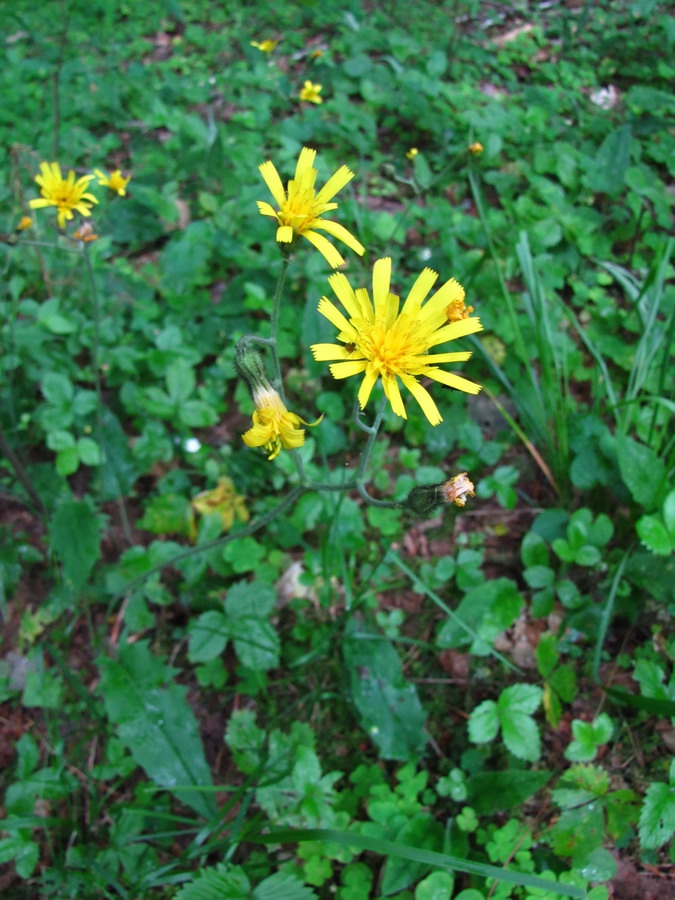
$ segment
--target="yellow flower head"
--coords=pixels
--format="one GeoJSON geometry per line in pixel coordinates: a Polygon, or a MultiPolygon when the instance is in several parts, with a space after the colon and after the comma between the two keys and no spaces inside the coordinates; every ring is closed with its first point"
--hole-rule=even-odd
{"type": "Polygon", "coordinates": [[[245,498],[241,495],[237,494],[233,482],[228,476],[219,479],[216,488],[200,493],[193,498],[191,505],[195,511],[203,515],[207,515],[216,513],[220,514],[223,531],[227,531],[231,528],[235,520],[247,522],[251,516],[245,505],[245,498]]]}
{"type": "Polygon", "coordinates": [[[303,88],[300,90],[299,97],[300,100],[310,102],[317,104],[322,104],[323,98],[319,95],[322,89],[322,85],[313,83],[309,80],[305,80],[303,88]]]}
{"type": "Polygon", "coordinates": [[[266,39],[260,42],[256,41],[251,41],[250,45],[258,49],[264,53],[269,54],[275,49],[280,40],[266,39]]]}
{"type": "Polygon", "coordinates": [[[447,281],[424,303],[439,274],[428,268],[424,269],[413,285],[401,309],[399,297],[390,292],[391,258],[377,260],[373,272],[373,301],[364,287],[354,291],[342,272],[329,277],[329,283],[346,311],[348,318],[326,296],[321,299],[318,309],[338,330],[337,338],[342,344],[317,344],[310,347],[317,361],[340,360],[329,365],[333,378],[340,379],[365,373],[357,396],[361,409],[365,408],[375,382],[381,378],[385,393],[395,414],[407,419],[398,380],[410,391],[432,425],[440,424],[442,418],[434,401],[418,379],[422,375],[451,387],[473,394],[479,393],[480,386],[458,375],[444,371],[437,366],[441,363],[467,361],[473,354],[466,352],[428,354],[430,348],[482,330],[482,325],[476,316],[448,322],[447,309],[451,302],[464,299],[464,290],[454,278],[447,281]]]}
{"type": "Polygon", "coordinates": [[[31,227],[33,221],[31,217],[23,215],[17,224],[16,229],[18,231],[23,231],[31,227]]]}
{"type": "Polygon", "coordinates": [[[341,241],[361,256],[366,250],[341,224],[321,218],[323,213],[337,208],[338,204],[330,201],[353,177],[354,173],[346,166],[341,166],[317,193],[315,189],[317,170],[314,166],[316,150],[304,147],[301,152],[296,166],[295,177],[289,181],[287,191],[272,161],[263,162],[259,169],[278,207],[276,211],[268,202],[258,201],[259,213],[276,219],[278,223],[276,241],[289,244],[299,235],[305,238],[318,249],[333,268],[343,265],[344,259],[331,243],[322,235],[317,233],[317,229],[324,231],[341,241]]]}
{"type": "Polygon", "coordinates": [[[277,456],[282,448],[287,449],[298,448],[304,444],[305,434],[302,425],[313,427],[319,424],[323,416],[313,423],[306,422],[296,414],[288,411],[284,405],[278,393],[270,386],[257,386],[252,393],[256,409],[252,415],[253,425],[242,437],[245,444],[250,447],[263,446],[268,454],[268,459],[272,460],[277,456]]]}
{"type": "Polygon", "coordinates": [[[407,158],[411,160],[415,158],[418,154],[419,153],[418,148],[414,147],[411,147],[405,154],[407,158]]]}
{"type": "Polygon", "coordinates": [[[85,216],[89,216],[91,211],[91,205],[98,202],[97,198],[86,190],[95,175],[87,175],[75,180],[75,174],[71,169],[66,180],[63,177],[58,163],[41,162],[40,167],[40,174],[36,176],[35,180],[41,189],[42,197],[31,200],[29,204],[33,209],[54,206],[58,209],[57,216],[59,228],[64,228],[66,221],[72,219],[74,210],[85,216]]]}
{"type": "Polygon", "coordinates": [[[108,175],[99,169],[94,170],[95,175],[98,179],[98,185],[107,186],[110,190],[116,193],[120,196],[126,196],[126,187],[131,179],[130,175],[125,177],[119,169],[115,170],[108,175]]]}
{"type": "Polygon", "coordinates": [[[479,142],[474,142],[468,146],[468,151],[475,155],[481,155],[484,149],[483,145],[479,142]]]}
{"type": "Polygon", "coordinates": [[[456,475],[439,487],[439,492],[446,503],[453,503],[459,507],[465,507],[467,498],[475,496],[475,490],[474,485],[468,477],[467,472],[456,475]]]}

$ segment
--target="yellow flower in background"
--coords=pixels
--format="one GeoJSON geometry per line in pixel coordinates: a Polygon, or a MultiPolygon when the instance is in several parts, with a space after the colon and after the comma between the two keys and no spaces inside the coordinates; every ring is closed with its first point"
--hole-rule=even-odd
{"type": "Polygon", "coordinates": [[[23,231],[31,227],[33,223],[32,218],[26,215],[22,216],[17,224],[16,229],[18,231],[23,231]]]}
{"type": "Polygon", "coordinates": [[[299,94],[299,99],[302,101],[311,102],[317,104],[322,104],[323,98],[319,95],[322,89],[322,85],[313,83],[307,79],[299,94]]]}
{"type": "Polygon", "coordinates": [[[297,235],[306,238],[325,258],[330,265],[335,268],[343,264],[344,260],[334,246],[322,235],[317,233],[317,229],[326,232],[344,243],[361,256],[366,250],[343,226],[335,222],[321,218],[323,213],[337,208],[338,204],[330,201],[355,175],[347,166],[341,166],[317,193],[315,183],[318,172],[314,165],[316,150],[304,147],[301,152],[296,166],[295,177],[289,181],[286,191],[273,163],[269,160],[258,167],[278,207],[277,211],[267,202],[257,201],[259,213],[276,219],[278,223],[276,240],[281,243],[291,243],[297,235]]]}
{"type": "Polygon", "coordinates": [[[124,177],[119,169],[115,170],[108,175],[100,170],[95,168],[94,173],[98,180],[98,185],[106,186],[112,191],[116,193],[120,196],[126,196],[126,187],[131,179],[131,176],[124,177]]]}
{"type": "Polygon", "coordinates": [[[241,495],[237,494],[232,480],[225,476],[218,480],[217,487],[209,491],[201,492],[192,499],[191,506],[197,512],[203,515],[208,515],[216,513],[220,514],[223,531],[228,531],[236,521],[247,522],[250,518],[250,514],[245,504],[245,498],[241,495]]]}
{"type": "Polygon", "coordinates": [[[364,287],[354,291],[343,273],[336,273],[329,278],[330,285],[348,314],[348,319],[326,296],[321,299],[318,309],[338,330],[337,338],[343,344],[315,344],[310,348],[317,361],[340,360],[329,365],[333,378],[340,379],[364,373],[358,395],[359,406],[364,409],[377,380],[381,378],[385,394],[395,414],[407,419],[398,381],[410,391],[432,425],[440,424],[442,418],[434,401],[418,379],[425,376],[453,388],[472,394],[479,393],[480,386],[460,376],[438,368],[438,364],[465,361],[472,357],[470,352],[428,354],[430,348],[483,330],[477,316],[449,322],[447,312],[449,306],[464,297],[464,290],[454,278],[447,281],[424,303],[438,277],[437,273],[426,267],[418,277],[400,310],[399,297],[390,292],[391,258],[376,261],[373,271],[373,301],[364,287]]]}
{"type": "Polygon", "coordinates": [[[419,152],[417,148],[415,147],[411,147],[405,154],[407,158],[411,160],[415,158],[418,154],[419,152]]]}
{"type": "Polygon", "coordinates": [[[264,53],[268,54],[272,52],[276,47],[279,43],[280,40],[266,39],[260,42],[256,41],[250,41],[250,45],[258,49],[264,53]]]}
{"type": "Polygon", "coordinates": [[[99,238],[99,234],[94,233],[92,225],[88,222],[83,222],[77,230],[73,232],[72,237],[73,239],[88,243],[96,240],[99,238]]]}
{"type": "Polygon", "coordinates": [[[308,423],[296,414],[288,411],[277,392],[270,386],[256,386],[253,391],[253,397],[256,408],[252,417],[253,425],[242,437],[245,444],[250,447],[264,447],[270,461],[274,459],[282,449],[296,449],[305,443],[305,432],[301,425],[313,427],[319,424],[323,415],[313,423],[308,423]]]}
{"type": "Polygon", "coordinates": [[[468,477],[467,472],[456,475],[439,487],[439,492],[442,496],[445,502],[454,504],[459,507],[465,507],[467,498],[475,496],[475,489],[474,485],[468,477]]]}
{"type": "Polygon", "coordinates": [[[468,151],[475,155],[481,155],[484,149],[483,145],[479,142],[474,142],[468,146],[468,151]]]}
{"type": "Polygon", "coordinates": [[[87,175],[75,180],[75,173],[71,170],[68,174],[67,180],[63,178],[59,164],[55,163],[42,162],[40,166],[40,174],[35,176],[35,180],[40,187],[42,197],[31,200],[28,205],[34,209],[52,206],[57,207],[57,216],[59,228],[65,228],[66,220],[73,219],[73,210],[84,216],[91,215],[91,205],[99,202],[93,194],[87,192],[88,185],[95,175],[87,175]]]}

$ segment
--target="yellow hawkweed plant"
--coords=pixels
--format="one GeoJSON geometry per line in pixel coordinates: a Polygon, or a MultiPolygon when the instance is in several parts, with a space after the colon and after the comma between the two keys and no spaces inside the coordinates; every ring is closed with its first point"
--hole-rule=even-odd
{"type": "Polygon", "coordinates": [[[98,180],[99,185],[108,187],[112,191],[120,196],[126,196],[126,187],[131,179],[130,175],[125,177],[119,169],[115,170],[108,174],[98,169],[94,169],[94,173],[98,180]]]}
{"type": "Polygon", "coordinates": [[[449,314],[465,296],[462,286],[454,279],[447,280],[427,301],[428,295],[439,275],[427,267],[418,276],[401,309],[399,297],[390,292],[391,258],[376,261],[373,271],[373,300],[365,288],[353,290],[344,274],[338,272],[329,278],[329,283],[346,311],[347,317],[325,296],[321,300],[317,309],[337,328],[339,344],[314,344],[311,349],[316,361],[333,361],[329,368],[334,378],[340,379],[363,374],[358,396],[359,406],[364,410],[376,381],[381,380],[385,394],[395,415],[407,418],[398,381],[411,393],[432,425],[440,424],[442,417],[433,399],[419,379],[424,376],[452,388],[476,395],[481,387],[459,375],[438,368],[440,364],[466,361],[472,356],[470,352],[429,353],[435,347],[482,330],[480,319],[471,316],[452,321],[449,314]]]}
{"type": "Polygon", "coordinates": [[[75,173],[71,170],[65,180],[58,163],[41,162],[40,167],[40,174],[34,177],[41,190],[41,197],[31,200],[29,204],[31,208],[35,209],[53,206],[57,208],[57,214],[58,226],[63,229],[66,224],[66,220],[71,220],[75,210],[85,217],[90,215],[92,205],[99,202],[93,194],[86,192],[90,182],[96,176],[92,175],[85,175],[76,180],[75,173]]]}
{"type": "Polygon", "coordinates": [[[307,422],[296,414],[287,410],[279,394],[271,387],[260,387],[254,390],[254,401],[256,408],[252,416],[253,425],[242,437],[245,444],[250,447],[263,447],[268,454],[268,459],[272,460],[277,457],[282,449],[297,449],[305,443],[305,432],[303,426],[313,427],[319,424],[321,417],[313,423],[307,422]]]}
{"type": "Polygon", "coordinates": [[[365,252],[363,245],[343,226],[338,223],[322,218],[323,214],[337,208],[338,204],[331,200],[355,175],[345,164],[337,170],[320,190],[316,191],[315,184],[318,172],[314,165],[317,150],[305,147],[301,152],[297,162],[294,178],[289,180],[286,190],[277,170],[271,161],[267,161],[258,167],[278,209],[263,201],[257,201],[259,212],[278,221],[276,240],[283,244],[291,244],[298,235],[308,240],[324,257],[332,268],[336,268],[344,263],[344,259],[333,245],[319,231],[323,231],[342,242],[359,255],[365,252]]]}

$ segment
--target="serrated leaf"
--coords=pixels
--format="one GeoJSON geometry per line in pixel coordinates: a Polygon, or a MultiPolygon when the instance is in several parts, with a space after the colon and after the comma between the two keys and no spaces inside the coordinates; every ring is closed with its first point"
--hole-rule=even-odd
{"type": "Polygon", "coordinates": [[[263,582],[257,581],[249,582],[240,580],[229,589],[225,601],[225,610],[228,616],[233,618],[247,616],[259,618],[264,618],[270,614],[274,608],[276,601],[276,593],[273,587],[263,582]]]}
{"type": "Polygon", "coordinates": [[[64,578],[77,591],[85,585],[94,566],[100,556],[100,520],[87,501],[69,501],[60,505],[56,511],[50,524],[50,537],[52,546],[60,557],[63,566],[64,578]]]}
{"type": "Polygon", "coordinates": [[[642,847],[646,849],[656,849],[668,841],[675,831],[675,786],[657,782],[652,784],[648,787],[640,814],[639,823],[639,836],[642,847]]]}
{"type": "Polygon", "coordinates": [[[189,639],[188,646],[188,657],[191,663],[201,663],[210,661],[221,655],[225,648],[230,635],[227,626],[227,620],[221,612],[212,609],[200,615],[196,621],[190,623],[188,630],[189,639]]]}
{"type": "Polygon", "coordinates": [[[471,713],[468,722],[468,732],[470,740],[474,743],[485,743],[494,739],[499,731],[499,720],[496,703],[491,700],[486,700],[477,706],[471,713]]]}
{"type": "Polygon", "coordinates": [[[208,868],[200,872],[191,883],[182,887],[175,896],[175,900],[252,900],[253,896],[248,878],[241,867],[220,864],[212,868],[208,868]]]}
{"type": "Polygon", "coordinates": [[[316,900],[316,893],[302,883],[299,878],[289,873],[278,872],[259,883],[252,892],[255,900],[316,900]]]}
{"type": "Polygon", "coordinates": [[[649,511],[653,510],[658,498],[658,490],[664,476],[665,471],[663,462],[652,449],[626,436],[621,436],[616,439],[617,456],[622,478],[632,495],[635,501],[649,511]]]}
{"type": "Polygon", "coordinates": [[[249,616],[235,618],[228,623],[229,631],[233,640],[236,653],[241,663],[254,671],[266,671],[277,666],[279,662],[280,652],[280,638],[274,626],[269,622],[249,616]]]}
{"type": "Polygon", "coordinates": [[[189,789],[211,786],[211,771],[205,759],[197,721],[186,699],[187,688],[171,681],[167,684],[170,672],[157,657],[150,653],[146,642],[140,642],[120,647],[118,660],[103,658],[99,660],[102,673],[100,686],[108,718],[117,727],[118,735],[133,757],[157,786],[172,791],[179,800],[205,817],[213,815],[216,809],[213,793],[189,789]]]}
{"type": "Polygon", "coordinates": [[[551,780],[552,772],[547,770],[533,771],[510,769],[503,771],[492,771],[480,772],[470,777],[467,782],[468,792],[468,802],[478,815],[490,814],[497,810],[507,810],[516,807],[543,788],[551,780]]]}
{"type": "Polygon", "coordinates": [[[503,740],[509,752],[519,759],[535,762],[541,757],[541,741],[538,727],[535,721],[528,715],[524,713],[513,713],[506,717],[500,717],[503,740]]]}
{"type": "Polygon", "coordinates": [[[642,544],[654,554],[667,556],[671,554],[675,548],[665,524],[661,519],[654,515],[647,515],[640,518],[636,524],[636,530],[642,544]]]}

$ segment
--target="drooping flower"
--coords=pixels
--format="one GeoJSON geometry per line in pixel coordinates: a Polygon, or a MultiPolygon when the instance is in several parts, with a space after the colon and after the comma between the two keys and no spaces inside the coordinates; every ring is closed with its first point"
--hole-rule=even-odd
{"type": "Polygon", "coordinates": [[[320,423],[322,416],[313,423],[307,422],[296,414],[287,410],[279,395],[272,387],[255,387],[253,397],[256,408],[252,416],[253,425],[242,437],[245,444],[250,447],[264,447],[270,461],[276,457],[282,449],[297,449],[305,443],[305,432],[303,426],[314,427],[320,423]]]}
{"type": "Polygon", "coordinates": [[[312,83],[310,80],[305,80],[303,88],[300,90],[299,97],[301,101],[311,102],[316,104],[320,104],[324,101],[320,94],[322,88],[321,84],[312,83]]]}
{"type": "Polygon", "coordinates": [[[439,491],[445,502],[454,504],[459,507],[465,507],[467,498],[475,496],[475,489],[474,485],[468,477],[467,473],[463,472],[453,477],[439,487],[439,491]]]}
{"type": "Polygon", "coordinates": [[[281,243],[291,243],[298,235],[306,238],[325,258],[330,265],[335,268],[343,264],[344,260],[336,248],[316,229],[324,231],[341,241],[361,256],[366,251],[362,244],[343,226],[338,223],[321,218],[323,213],[337,208],[338,204],[330,201],[355,175],[346,165],[341,166],[317,193],[315,183],[318,172],[314,165],[316,150],[304,147],[300,154],[293,179],[289,180],[286,191],[273,162],[267,161],[258,167],[277,205],[277,210],[267,202],[257,201],[259,213],[276,219],[278,223],[276,240],[281,243]]]}
{"type": "Polygon", "coordinates": [[[250,41],[250,45],[258,49],[264,53],[269,54],[275,49],[279,42],[279,40],[270,39],[266,39],[260,42],[256,41],[250,41]]]}
{"type": "Polygon", "coordinates": [[[32,218],[24,215],[20,219],[16,226],[16,231],[23,231],[31,227],[33,222],[32,218]]]}
{"type": "Polygon", "coordinates": [[[84,243],[89,243],[99,239],[99,235],[94,232],[91,223],[87,222],[83,222],[72,234],[72,239],[80,241],[84,243]]]}
{"type": "Polygon", "coordinates": [[[76,182],[74,171],[69,171],[67,179],[63,179],[59,163],[41,162],[40,167],[40,174],[35,176],[35,180],[40,187],[42,196],[30,201],[29,206],[34,209],[52,206],[57,207],[57,217],[59,228],[65,228],[66,220],[73,219],[73,210],[84,216],[90,216],[92,204],[98,203],[97,197],[87,191],[90,181],[96,176],[92,175],[81,176],[76,182]]]}
{"type": "Polygon", "coordinates": [[[225,476],[218,479],[217,487],[209,491],[201,492],[192,499],[191,505],[194,510],[203,515],[219,513],[223,530],[228,531],[233,525],[235,520],[245,522],[250,519],[250,513],[245,504],[245,498],[237,493],[233,482],[229,477],[225,476]]]}
{"type": "Polygon", "coordinates": [[[126,196],[126,187],[131,179],[131,175],[125,177],[119,169],[113,171],[108,175],[99,169],[95,169],[94,173],[98,180],[98,185],[106,186],[112,191],[116,193],[120,196],[126,196]]]}
{"type": "Polygon", "coordinates": [[[358,399],[361,409],[365,407],[375,383],[381,378],[385,394],[395,414],[407,419],[398,381],[411,393],[432,425],[438,425],[443,420],[434,401],[418,378],[425,376],[447,386],[473,394],[479,393],[480,386],[462,377],[439,368],[442,363],[466,361],[472,356],[471,352],[429,353],[430,348],[483,330],[477,316],[449,322],[448,308],[464,297],[464,290],[455,279],[448,280],[424,303],[439,275],[428,267],[417,277],[401,309],[398,296],[390,293],[391,258],[376,261],[373,271],[373,301],[364,287],[354,291],[343,273],[332,274],[329,283],[346,311],[348,318],[326,296],[321,299],[318,309],[338,330],[337,338],[342,344],[315,344],[310,348],[317,361],[340,360],[329,365],[333,378],[340,379],[363,373],[358,399]]]}

